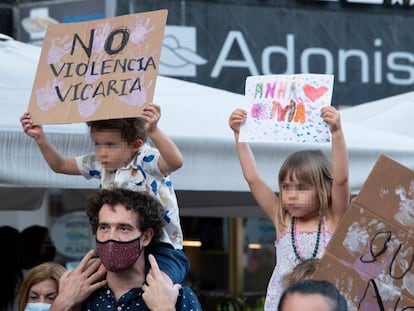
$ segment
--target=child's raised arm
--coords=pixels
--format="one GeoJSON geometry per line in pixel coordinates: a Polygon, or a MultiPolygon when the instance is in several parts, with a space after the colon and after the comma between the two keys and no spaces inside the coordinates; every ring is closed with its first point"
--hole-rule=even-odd
{"type": "Polygon", "coordinates": [[[277,217],[277,210],[279,206],[279,200],[272,189],[268,186],[260,176],[257,169],[254,156],[249,145],[243,142],[239,142],[239,134],[240,126],[246,119],[246,111],[237,108],[229,117],[229,125],[234,132],[237,151],[243,175],[254,197],[258,204],[273,222],[275,225],[277,217]]]}
{"type": "Polygon", "coordinates": [[[29,113],[26,111],[20,119],[21,124],[24,131],[27,135],[33,138],[36,142],[45,160],[49,166],[54,172],[59,173],[71,175],[80,175],[80,173],[76,163],[75,158],[66,158],[62,156],[48,140],[45,134],[44,134],[42,126],[38,125],[34,125],[29,113]]]}
{"type": "Polygon", "coordinates": [[[332,212],[336,225],[340,221],[346,210],[349,204],[350,200],[349,171],[349,163],[347,150],[343,132],[341,127],[340,114],[338,110],[332,106],[328,106],[321,109],[323,120],[328,123],[332,137],[331,147],[332,151],[333,182],[332,187],[332,212]]]}
{"type": "Polygon", "coordinates": [[[158,128],[158,121],[161,115],[161,111],[160,106],[155,104],[151,104],[143,109],[141,116],[145,121],[145,128],[149,137],[159,151],[160,152],[160,156],[158,164],[160,170],[164,175],[168,175],[182,167],[183,163],[183,157],[180,151],[174,142],[158,128]]]}

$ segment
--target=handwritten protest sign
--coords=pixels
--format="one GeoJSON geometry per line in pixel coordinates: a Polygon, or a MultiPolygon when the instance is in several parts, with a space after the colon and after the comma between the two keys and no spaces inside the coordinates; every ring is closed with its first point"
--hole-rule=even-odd
{"type": "Polygon", "coordinates": [[[153,100],[164,31],[167,17],[167,10],[154,11],[86,22],[50,25],[47,29],[28,109],[35,124],[75,123],[93,120],[137,116],[144,106],[153,100]]]}
{"type": "Polygon", "coordinates": [[[330,142],[329,128],[322,118],[320,112],[321,107],[331,105],[333,86],[333,76],[317,74],[298,74],[296,75],[274,75],[252,76],[246,79],[245,93],[247,104],[246,109],[248,113],[246,121],[242,126],[240,132],[240,141],[251,142],[330,142]]]}
{"type": "Polygon", "coordinates": [[[369,311],[378,310],[414,310],[414,204],[414,172],[389,158],[381,156],[363,186],[359,194],[352,203],[328,245],[315,276],[316,278],[328,280],[337,286],[348,300],[350,311],[355,310],[369,311]]]}

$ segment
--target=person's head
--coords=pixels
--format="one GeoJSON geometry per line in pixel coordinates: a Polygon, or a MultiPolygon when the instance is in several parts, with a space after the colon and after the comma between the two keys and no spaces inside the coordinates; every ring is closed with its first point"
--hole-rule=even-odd
{"type": "Polygon", "coordinates": [[[18,311],[39,311],[48,310],[59,292],[59,280],[65,271],[65,269],[61,264],[50,262],[46,262],[32,268],[28,273],[23,281],[19,291],[18,311]]]}
{"type": "Polygon", "coordinates": [[[333,176],[331,164],[321,150],[304,150],[293,153],[285,160],[280,169],[279,174],[280,201],[281,207],[279,210],[278,218],[281,224],[286,225],[286,212],[295,217],[301,217],[321,214],[331,205],[331,192],[333,176]]]}
{"type": "Polygon", "coordinates": [[[295,266],[291,272],[284,276],[283,280],[283,284],[285,288],[289,287],[290,286],[296,282],[301,280],[312,279],[315,273],[320,262],[320,259],[308,259],[301,262],[297,265],[295,266]]]}
{"type": "Polygon", "coordinates": [[[105,169],[110,170],[115,170],[128,164],[134,155],[146,140],[147,136],[145,129],[145,123],[143,119],[139,117],[135,118],[126,118],[114,119],[91,121],[87,123],[91,136],[91,138],[95,146],[95,155],[102,164],[105,169]]]}
{"type": "Polygon", "coordinates": [[[54,258],[56,253],[56,249],[52,240],[49,233],[49,229],[46,227],[37,225],[33,225],[26,228],[22,231],[21,235],[23,251],[22,260],[22,267],[25,269],[30,269],[35,266],[44,262],[52,261],[54,258]]]}
{"type": "Polygon", "coordinates": [[[328,281],[322,280],[310,280],[303,280],[296,282],[286,289],[284,291],[280,299],[278,307],[278,311],[348,311],[347,303],[344,297],[334,285],[328,281]]]}
{"type": "Polygon", "coordinates": [[[112,272],[117,272],[127,269],[136,263],[142,252],[144,247],[159,242],[163,226],[162,209],[161,203],[154,197],[149,194],[125,189],[112,189],[110,190],[102,190],[89,198],[87,206],[87,214],[93,231],[96,236],[98,254],[102,262],[107,269],[112,272]]]}

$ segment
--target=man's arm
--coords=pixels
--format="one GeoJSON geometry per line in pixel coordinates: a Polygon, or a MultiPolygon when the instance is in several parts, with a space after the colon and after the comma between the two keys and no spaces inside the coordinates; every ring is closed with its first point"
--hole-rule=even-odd
{"type": "Polygon", "coordinates": [[[106,273],[106,270],[99,260],[92,258],[95,251],[91,250],[84,257],[78,266],[73,270],[66,271],[59,280],[59,292],[51,307],[50,311],[80,311],[82,304],[94,291],[107,284],[105,277],[106,273]]]}

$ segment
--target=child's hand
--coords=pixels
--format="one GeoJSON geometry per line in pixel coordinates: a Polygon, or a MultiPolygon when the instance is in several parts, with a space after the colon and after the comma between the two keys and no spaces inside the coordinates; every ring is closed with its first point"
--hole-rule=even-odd
{"type": "Polygon", "coordinates": [[[166,283],[165,280],[153,255],[149,255],[148,259],[151,265],[151,269],[146,278],[147,285],[143,285],[142,288],[144,292],[142,295],[143,298],[150,310],[175,310],[175,306],[179,293],[180,287],[182,286],[178,284],[172,285],[166,283]]]}
{"type": "Polygon", "coordinates": [[[324,121],[328,124],[330,128],[330,131],[333,135],[333,133],[339,130],[341,130],[341,124],[339,111],[334,107],[330,106],[326,106],[321,109],[322,116],[324,121]]]}
{"type": "Polygon", "coordinates": [[[237,110],[233,111],[229,118],[229,125],[232,130],[237,134],[239,133],[240,128],[241,124],[245,122],[247,114],[247,113],[245,110],[241,109],[235,109],[237,110]]]}
{"type": "Polygon", "coordinates": [[[39,125],[35,126],[34,125],[29,113],[27,112],[26,111],[20,119],[21,124],[24,131],[27,135],[35,139],[36,140],[43,136],[44,135],[42,126],[39,125]]]}
{"type": "Polygon", "coordinates": [[[145,123],[145,129],[147,132],[149,134],[155,130],[157,129],[157,125],[160,118],[161,117],[160,106],[156,104],[152,103],[144,108],[141,113],[141,117],[144,119],[145,123]]]}

